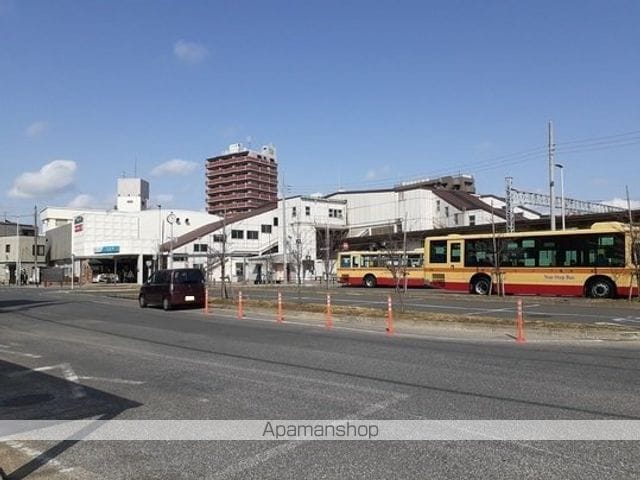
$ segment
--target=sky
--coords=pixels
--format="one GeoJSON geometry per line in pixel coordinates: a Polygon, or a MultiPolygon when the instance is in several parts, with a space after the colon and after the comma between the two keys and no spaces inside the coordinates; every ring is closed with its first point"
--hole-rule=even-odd
{"type": "Polygon", "coordinates": [[[338,190],[389,187],[404,181],[461,173],[474,175],[478,192],[503,195],[506,175],[520,191],[548,192],[547,123],[553,120],[557,162],[564,166],[566,197],[605,202],[624,198],[627,184],[633,201],[640,200],[640,1],[516,1],[263,0],[193,1],[0,0],[0,214],[19,215],[45,206],[112,207],[115,201],[116,178],[137,175],[150,181],[152,202],[171,208],[205,209],[204,160],[238,142],[255,149],[272,142],[289,194],[329,193],[338,190]]]}

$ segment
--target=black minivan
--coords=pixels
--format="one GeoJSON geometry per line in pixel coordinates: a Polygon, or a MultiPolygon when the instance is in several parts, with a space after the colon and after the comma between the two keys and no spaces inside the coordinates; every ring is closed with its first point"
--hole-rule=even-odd
{"type": "Polygon", "coordinates": [[[169,310],[175,306],[193,306],[204,307],[205,299],[205,281],[203,273],[200,269],[192,268],[181,268],[183,269],[159,270],[152,274],[148,281],[141,286],[139,294],[139,303],[140,307],[144,308],[150,305],[161,305],[165,310],[169,310]]]}

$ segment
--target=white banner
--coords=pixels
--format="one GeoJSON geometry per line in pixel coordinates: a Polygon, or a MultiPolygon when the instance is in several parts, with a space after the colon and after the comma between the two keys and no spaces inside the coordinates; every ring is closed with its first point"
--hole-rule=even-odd
{"type": "Polygon", "coordinates": [[[294,440],[307,441],[330,440],[348,440],[382,441],[395,440],[418,441],[581,441],[640,440],[640,421],[636,420],[276,420],[73,420],[0,420],[0,441],[17,440],[27,441],[31,440],[140,441],[155,440],[178,441],[272,441],[294,440]]]}

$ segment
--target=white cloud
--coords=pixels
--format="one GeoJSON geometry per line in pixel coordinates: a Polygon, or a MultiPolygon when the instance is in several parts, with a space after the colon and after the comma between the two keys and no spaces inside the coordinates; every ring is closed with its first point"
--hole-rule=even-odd
{"type": "Polygon", "coordinates": [[[368,180],[373,180],[377,178],[383,177],[389,174],[391,170],[389,166],[387,165],[386,165],[381,168],[376,170],[377,169],[370,169],[366,172],[365,179],[368,180]]]}
{"type": "Polygon", "coordinates": [[[67,207],[78,208],[95,207],[97,202],[93,196],[86,194],[80,194],[67,203],[67,207]]]}
{"type": "MultiPolygon", "coordinates": [[[[616,207],[627,209],[628,207],[626,199],[618,198],[614,198],[614,199],[602,202],[602,203],[616,207]]],[[[632,209],[640,209],[640,200],[630,200],[630,204],[632,209]]]]}
{"type": "Polygon", "coordinates": [[[155,176],[174,175],[187,175],[196,170],[199,166],[199,164],[195,162],[187,161],[180,159],[172,159],[156,166],[151,170],[151,175],[155,176]]]}
{"type": "Polygon", "coordinates": [[[205,60],[209,54],[208,50],[202,45],[198,43],[185,41],[186,40],[179,40],[174,44],[173,51],[176,58],[184,63],[193,64],[199,63],[205,60]]]}
{"type": "Polygon", "coordinates": [[[31,198],[39,196],[56,194],[64,192],[73,186],[74,176],[77,166],[74,161],[64,160],[55,160],[42,167],[39,171],[22,173],[14,181],[11,189],[8,193],[9,197],[20,198],[31,198]]]}
{"type": "Polygon", "coordinates": [[[169,203],[173,202],[174,198],[174,194],[159,194],[155,197],[157,202],[161,204],[165,203],[169,203]]]}
{"type": "Polygon", "coordinates": [[[25,135],[32,138],[39,136],[44,133],[48,130],[48,123],[44,121],[37,121],[29,125],[25,130],[25,135]]]}

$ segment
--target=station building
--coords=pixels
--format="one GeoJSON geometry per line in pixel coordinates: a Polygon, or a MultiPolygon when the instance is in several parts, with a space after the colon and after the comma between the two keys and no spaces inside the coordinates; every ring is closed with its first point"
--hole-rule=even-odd
{"type": "Polygon", "coordinates": [[[204,212],[177,209],[169,210],[157,204],[155,208],[149,208],[149,183],[139,178],[119,178],[117,184],[117,201],[114,209],[107,210],[91,208],[47,207],[40,212],[46,243],[46,260],[49,266],[63,268],[68,279],[72,273],[79,283],[91,283],[100,272],[116,274],[120,282],[142,283],[152,271],[162,265],[160,247],[168,238],[180,235],[220,218],[204,212]]]}

